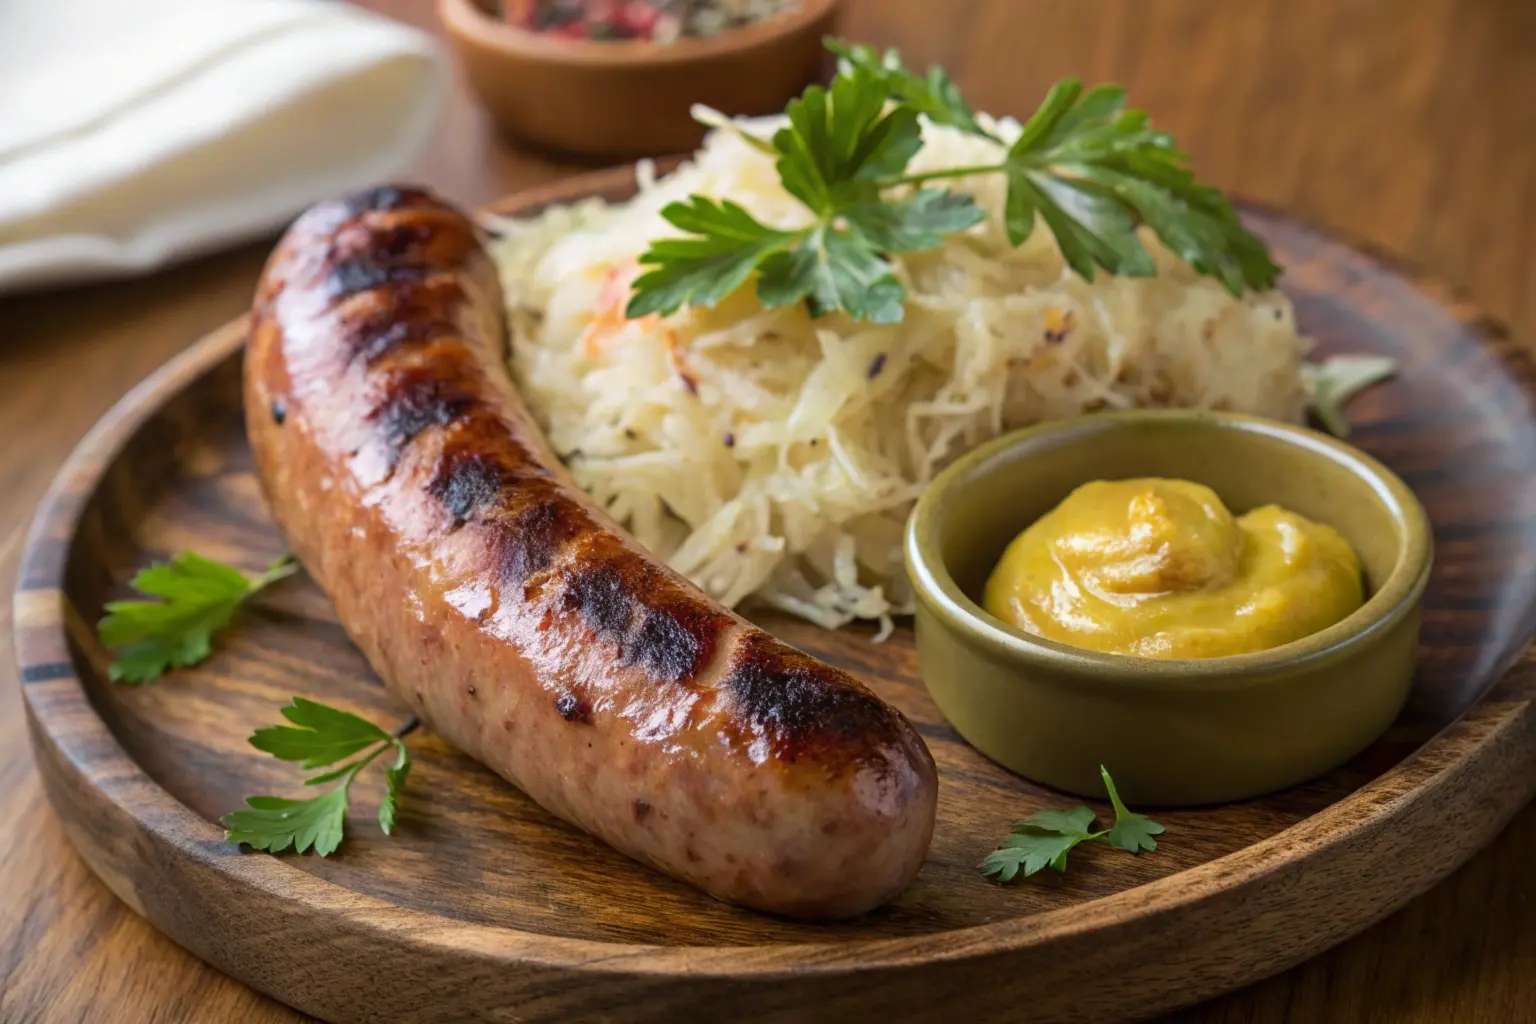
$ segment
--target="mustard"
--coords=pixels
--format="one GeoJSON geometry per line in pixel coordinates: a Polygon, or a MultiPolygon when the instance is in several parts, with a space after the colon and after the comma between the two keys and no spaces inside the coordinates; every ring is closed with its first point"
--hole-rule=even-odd
{"type": "Polygon", "coordinates": [[[1023,630],[1054,641],[1098,651],[1157,658],[1208,658],[1260,651],[1292,642],[1339,622],[1361,606],[1365,595],[1357,554],[1335,529],[1271,504],[1235,517],[1209,487],[1181,480],[1147,478],[1085,484],[1011,542],[986,584],[984,602],[987,611],[1023,630]]]}

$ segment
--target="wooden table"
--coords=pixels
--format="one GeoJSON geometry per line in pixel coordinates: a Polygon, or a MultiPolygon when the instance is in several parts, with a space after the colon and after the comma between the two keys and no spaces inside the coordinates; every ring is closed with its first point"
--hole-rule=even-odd
{"type": "MultiPolygon", "coordinates": [[[[1064,75],[1119,81],[1186,145],[1204,176],[1226,189],[1280,207],[1423,265],[1462,288],[1521,338],[1536,341],[1536,6],[1515,0],[853,0],[846,25],[848,35],[900,47],[913,62],[947,64],[977,106],[1000,113],[1028,113],[1051,80],[1064,75]]],[[[0,1021],[292,1021],[298,1015],[201,964],[130,913],[77,859],[42,794],[31,765],[11,655],[9,603],[0,617],[0,1021]]],[[[1536,845],[1536,808],[1527,808],[1491,847],[1434,890],[1342,947],[1254,987],[1172,1017],[1186,1022],[1514,1022],[1536,1020],[1536,927],[1525,926],[1536,845]]],[[[168,357],[245,307],[265,252],[263,243],[133,282],[0,301],[0,585],[8,595],[31,509],[70,447],[111,403],[168,357]]],[[[461,87],[417,176],[470,204],[566,173],[570,166],[519,152],[497,139],[461,87]]],[[[368,0],[369,5],[426,26],[431,18],[427,0],[368,0]]]]}

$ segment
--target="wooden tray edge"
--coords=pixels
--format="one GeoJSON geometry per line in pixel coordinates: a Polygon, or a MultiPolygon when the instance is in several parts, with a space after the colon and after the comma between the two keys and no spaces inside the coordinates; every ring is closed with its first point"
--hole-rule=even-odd
{"type": "MultiPolygon", "coordinates": [[[[138,769],[91,709],[64,636],[82,629],[57,588],[76,521],[94,479],[162,400],[237,351],[246,331],[243,317],[214,332],[133,389],[75,449],[40,505],[28,541],[14,602],[17,658],[39,770],[70,837],[90,865],[120,897],[183,945],[226,970],[263,950],[275,970],[268,976],[240,976],[292,1005],[329,1016],[335,1012],[324,993],[294,991],[297,963],[284,965],[269,936],[212,936],[191,930],[173,909],[133,886],[114,859],[128,854],[148,869],[164,857],[151,830],[172,825],[187,838],[156,869],[216,873],[212,864],[236,856],[244,865],[233,873],[260,893],[278,917],[301,907],[308,926],[330,929],[339,945],[389,942],[432,961],[449,949],[461,960],[466,950],[507,979],[504,996],[515,1000],[534,976],[541,989],[557,976],[589,986],[602,977],[667,976],[683,969],[702,997],[721,983],[783,980],[872,979],[890,970],[920,966],[957,981],[1005,956],[1037,1007],[1051,980],[1088,975],[1135,987],[1147,1013],[1190,1002],[1279,971],[1314,954],[1389,913],[1464,862],[1536,793],[1536,720],[1526,699],[1536,675],[1528,658],[1521,659],[1484,701],[1397,767],[1328,809],[1252,847],[1145,886],[1061,911],[929,937],[714,950],[614,945],[453,923],[360,897],[273,858],[227,853],[217,827],[191,813],[138,769]],[[1294,949],[1277,926],[1242,932],[1242,953],[1191,983],[1189,973],[1175,976],[1164,959],[1172,935],[1235,926],[1230,914],[1288,913],[1248,902],[1244,891],[1279,876],[1288,902],[1330,906],[1325,923],[1294,949]],[[1159,937],[1140,963],[1107,962],[1116,946],[1137,947],[1136,934],[1159,937]],[[1389,877],[1396,893],[1386,902],[1363,900],[1361,878],[1389,877]],[[1348,866],[1347,885],[1302,863],[1324,858],[1348,866]],[[1061,956],[1061,941],[1089,940],[1076,956],[1061,956]],[[129,793],[143,805],[129,815],[116,802],[129,793]],[[1051,957],[1018,968],[1049,943],[1051,957]]],[[[1089,1009],[1081,989],[1070,996],[1078,1013],[1089,1009]]],[[[553,199],[570,192],[571,182],[542,191],[553,199]]],[[[1013,989],[1002,977],[988,976],[992,988],[1013,989]]],[[[869,993],[861,983],[859,1007],[869,1009],[869,993]]]]}

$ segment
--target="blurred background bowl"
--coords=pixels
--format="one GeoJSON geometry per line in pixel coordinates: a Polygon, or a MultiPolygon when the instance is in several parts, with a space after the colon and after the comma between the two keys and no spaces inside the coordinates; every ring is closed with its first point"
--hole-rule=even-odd
{"type": "Polygon", "coordinates": [[[843,0],[806,0],[795,10],[716,35],[673,42],[572,40],[531,32],[506,23],[494,12],[494,0],[438,0],[438,15],[474,90],[504,131],[518,140],[552,151],[598,157],[632,157],[696,149],[706,130],[689,116],[692,104],[702,103],[733,115],[759,115],[781,112],[787,101],[820,76],[828,58],[821,39],[833,32],[843,0]]]}

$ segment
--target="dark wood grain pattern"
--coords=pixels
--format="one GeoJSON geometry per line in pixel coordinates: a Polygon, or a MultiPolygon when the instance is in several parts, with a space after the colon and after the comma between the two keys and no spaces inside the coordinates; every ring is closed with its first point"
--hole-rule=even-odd
{"type": "MultiPolygon", "coordinates": [[[[998,112],[1027,113],[1050,80],[1065,73],[1119,81],[1189,148],[1203,174],[1219,185],[1410,256],[1470,291],[1480,306],[1512,325],[1517,342],[1536,339],[1536,104],[1536,8],[1526,0],[1251,0],[1223,5],[1197,0],[850,0],[846,31],[862,39],[900,46],[914,64],[943,61],[977,103],[998,112]]],[[[74,852],[33,768],[11,648],[13,609],[0,601],[0,892],[0,1021],[277,1023],[308,1019],[218,972],[155,930],[104,887],[74,852]]],[[[1530,928],[1530,865],[1536,856],[1536,806],[1531,806],[1467,866],[1366,933],[1264,982],[1176,1015],[1177,1024],[1508,1024],[1531,1019],[1536,1000],[1536,929],[1530,928]]],[[[255,245],[124,283],[0,301],[0,578],[0,590],[10,593],[31,512],[71,447],[109,406],[155,367],[246,307],[267,245],[255,245]]],[[[506,145],[461,83],[414,175],[468,204],[570,172],[572,168],[506,145]]],[[[420,0],[360,0],[367,5],[430,29],[431,5],[420,0]]],[[[943,1003],[952,993],[935,988],[913,1004],[943,1003]]],[[[1454,820],[1422,839],[1437,844],[1454,828],[1454,820]]],[[[1140,939],[1170,948],[1153,932],[1140,939]]],[[[1387,863],[1383,884],[1399,880],[1387,863]]]]}
{"type": "MultiPolygon", "coordinates": [[[[1036,1020],[1115,1019],[1183,1004],[1283,969],[1386,914],[1474,853],[1536,789],[1536,717],[1528,712],[1536,675],[1510,667],[1536,623],[1536,368],[1502,330],[1453,296],[1271,212],[1250,215],[1284,262],[1302,325],[1325,351],[1382,351],[1402,360],[1402,377],[1356,406],[1357,441],[1404,475],[1431,511],[1440,552],[1426,610],[1423,655],[1411,705],[1389,736],[1351,764],[1306,786],[1246,804],[1160,814],[1170,831],[1155,856],[1080,859],[1070,875],[1004,888],[982,879],[974,867],[1014,818],[1063,799],[995,767],[962,743],[926,697],[906,630],[879,647],[858,629],[833,633],[770,614],[759,621],[791,641],[862,676],[914,721],[934,752],[943,780],[935,841],[919,881],[893,905],[853,922],[808,926],[732,908],[636,864],[565,824],[430,735],[411,740],[419,761],[398,834],[386,841],[365,823],[378,791],[363,784],[350,842],[331,859],[243,854],[224,843],[214,820],[251,791],[293,791],[294,774],[243,742],[295,692],[389,721],[403,718],[307,579],[265,593],[207,663],[148,688],[112,687],[90,625],[138,566],[186,548],[255,569],[284,546],[260,502],[239,409],[240,322],[218,332],[144,383],[109,415],[64,468],[38,517],[16,596],[19,659],[35,746],[48,792],[83,856],[125,901],[186,947],[251,984],[324,1019],[653,1019],[730,1012],[734,1019],[877,1019],[940,987],[955,994],[927,1011],[996,1020],[1027,996],[1036,1020]]],[[[622,169],[529,194],[502,211],[516,213],[591,192],[619,198],[633,187],[622,169]]]]}

